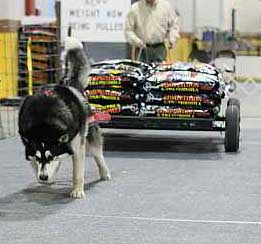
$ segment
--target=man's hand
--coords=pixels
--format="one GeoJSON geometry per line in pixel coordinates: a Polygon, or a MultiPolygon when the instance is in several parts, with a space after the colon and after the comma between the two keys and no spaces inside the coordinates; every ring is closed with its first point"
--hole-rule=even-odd
{"type": "Polygon", "coordinates": [[[173,43],[169,43],[168,45],[168,49],[175,49],[176,47],[176,43],[175,42],[173,43]]]}
{"type": "Polygon", "coordinates": [[[146,48],[146,44],[142,41],[140,40],[136,45],[136,47],[142,48],[142,49],[146,48]]]}

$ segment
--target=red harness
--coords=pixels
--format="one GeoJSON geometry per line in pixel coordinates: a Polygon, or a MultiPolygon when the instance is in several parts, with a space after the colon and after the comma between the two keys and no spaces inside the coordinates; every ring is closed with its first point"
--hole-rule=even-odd
{"type": "Polygon", "coordinates": [[[86,122],[88,122],[90,124],[97,124],[101,123],[108,122],[111,120],[111,115],[107,112],[94,112],[92,115],[86,118],[86,122]]]}

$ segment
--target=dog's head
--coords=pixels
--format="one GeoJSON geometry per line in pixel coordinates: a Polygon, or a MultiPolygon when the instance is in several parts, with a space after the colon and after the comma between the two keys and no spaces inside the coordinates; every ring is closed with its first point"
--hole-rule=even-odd
{"type": "Polygon", "coordinates": [[[20,136],[25,147],[25,153],[26,159],[30,161],[35,171],[37,179],[41,183],[45,183],[49,184],[54,183],[56,174],[60,165],[60,155],[67,154],[73,155],[73,151],[70,143],[79,131],[84,132],[85,130],[85,119],[86,115],[84,102],[86,101],[84,97],[76,89],[65,86],[55,86],[54,91],[56,95],[50,96],[43,94],[38,94],[26,97],[20,107],[18,124],[20,136]]]}
{"type": "Polygon", "coordinates": [[[26,138],[22,138],[25,145],[25,149],[26,159],[30,161],[35,173],[37,179],[39,183],[46,184],[51,184],[55,183],[55,179],[61,163],[60,156],[65,153],[72,154],[72,150],[70,145],[68,142],[68,135],[64,135],[56,142],[38,142],[31,140],[27,140],[26,138]]]}

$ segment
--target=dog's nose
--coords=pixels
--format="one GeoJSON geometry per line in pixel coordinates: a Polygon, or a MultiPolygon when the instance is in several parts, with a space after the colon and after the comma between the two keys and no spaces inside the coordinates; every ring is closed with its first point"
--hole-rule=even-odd
{"type": "Polygon", "coordinates": [[[42,173],[39,177],[41,181],[47,181],[48,179],[48,175],[43,174],[42,173]]]}

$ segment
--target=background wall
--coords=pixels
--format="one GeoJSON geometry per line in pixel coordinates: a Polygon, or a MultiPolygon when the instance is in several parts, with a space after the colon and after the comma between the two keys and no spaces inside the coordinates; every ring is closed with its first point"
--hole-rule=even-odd
{"type": "MultiPolygon", "coordinates": [[[[177,9],[181,13],[182,32],[191,32],[197,29],[205,26],[218,27],[224,30],[231,29],[231,10],[234,2],[236,3],[237,15],[237,28],[240,32],[249,33],[261,32],[261,0],[190,0],[169,0],[177,9]]],[[[24,0],[0,0],[0,19],[11,19],[20,20],[24,15],[24,0]]],[[[36,0],[36,6],[40,9],[43,16],[53,17],[55,13],[54,8],[55,0],[36,0]]]]}
{"type": "Polygon", "coordinates": [[[192,32],[195,28],[195,11],[193,10],[195,6],[195,0],[169,0],[172,4],[174,8],[178,11],[181,16],[180,20],[181,24],[181,28],[183,32],[192,32]]]}
{"type": "MultiPolygon", "coordinates": [[[[181,32],[200,32],[205,27],[210,27],[219,28],[222,30],[231,30],[231,15],[232,7],[236,7],[237,11],[236,26],[238,31],[245,33],[261,33],[261,0],[185,0],[169,0],[181,15],[181,32]],[[235,3],[236,1],[236,5],[232,5],[235,3]]],[[[89,43],[91,53],[95,59],[99,60],[105,57],[110,58],[119,58],[126,57],[126,53],[128,52],[128,47],[126,43],[89,43]]],[[[0,0],[0,19],[10,19],[19,20],[24,19],[24,0],[0,0]]],[[[41,10],[41,15],[47,17],[54,17],[55,13],[54,8],[55,0],[36,0],[36,7],[41,10]]],[[[34,18],[32,22],[36,22],[34,18]]],[[[61,0],[62,2],[67,0],[61,0]]]]}
{"type": "Polygon", "coordinates": [[[55,4],[55,0],[36,0],[36,8],[37,8],[41,10],[41,15],[43,16],[50,17],[54,17],[55,15],[55,8],[54,10],[55,4]]]}
{"type": "MultiPolygon", "coordinates": [[[[0,19],[9,19],[20,20],[25,14],[25,5],[24,0],[0,0],[0,19]]],[[[47,17],[53,17],[55,16],[55,12],[54,8],[55,4],[55,0],[36,0],[35,3],[37,9],[38,7],[41,11],[41,15],[47,17]]]]}
{"type": "Polygon", "coordinates": [[[20,20],[24,14],[24,1],[22,0],[0,0],[0,19],[7,19],[20,20]]]}
{"type": "Polygon", "coordinates": [[[191,32],[207,26],[210,27],[219,28],[222,30],[227,30],[231,29],[231,11],[234,6],[237,10],[236,22],[238,31],[248,33],[252,33],[261,32],[261,0],[205,0],[169,0],[181,14],[182,31],[187,32],[191,32]]]}
{"type": "Polygon", "coordinates": [[[259,0],[240,0],[236,7],[237,7],[238,11],[237,17],[238,29],[240,31],[246,33],[253,33],[257,32],[261,33],[261,1],[259,0]]]}

